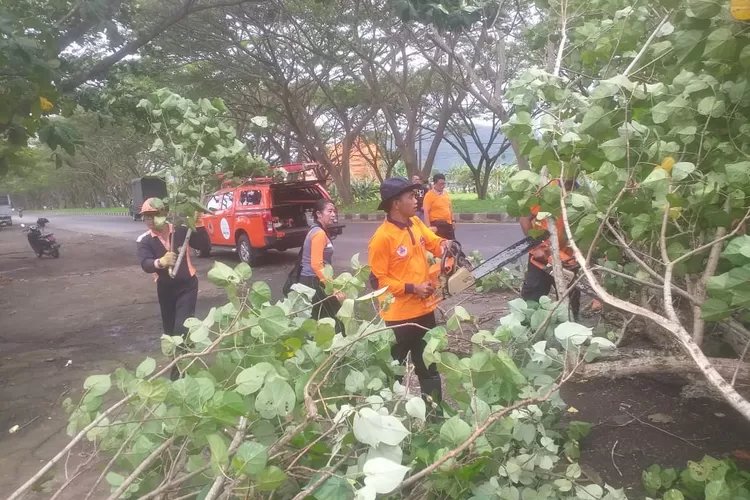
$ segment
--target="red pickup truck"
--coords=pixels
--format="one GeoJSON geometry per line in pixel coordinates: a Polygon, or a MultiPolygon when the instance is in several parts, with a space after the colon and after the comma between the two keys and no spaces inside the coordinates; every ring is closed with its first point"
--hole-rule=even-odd
{"type": "MultiPolygon", "coordinates": [[[[238,186],[222,188],[207,198],[206,206],[212,213],[201,215],[201,222],[209,235],[211,247],[235,249],[242,261],[255,266],[260,256],[268,249],[283,251],[289,248],[301,247],[312,222],[312,208],[320,198],[331,199],[329,194],[318,180],[303,180],[287,182],[278,182],[269,177],[251,179],[238,186]]],[[[201,253],[202,258],[208,256],[210,248],[201,253]]],[[[284,167],[288,172],[292,165],[284,167]]],[[[343,226],[338,226],[339,234],[343,226]]]]}

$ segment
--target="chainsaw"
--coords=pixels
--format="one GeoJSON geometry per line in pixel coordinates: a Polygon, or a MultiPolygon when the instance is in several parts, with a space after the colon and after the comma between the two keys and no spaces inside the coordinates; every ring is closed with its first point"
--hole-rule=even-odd
{"type": "Polygon", "coordinates": [[[461,292],[474,285],[477,281],[505,265],[514,261],[535,247],[542,244],[549,235],[546,233],[536,238],[529,236],[514,243],[483,262],[474,268],[461,250],[461,245],[455,241],[451,241],[449,246],[444,251],[440,261],[432,265],[429,272],[430,279],[435,287],[435,292],[432,297],[432,302],[436,303],[461,292]]]}

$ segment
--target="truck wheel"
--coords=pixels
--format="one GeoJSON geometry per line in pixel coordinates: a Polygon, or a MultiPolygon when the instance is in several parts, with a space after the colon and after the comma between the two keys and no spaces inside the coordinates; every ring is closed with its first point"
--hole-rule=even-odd
{"type": "Polygon", "coordinates": [[[240,234],[237,240],[237,252],[241,261],[246,263],[252,266],[256,266],[260,252],[256,249],[252,247],[248,238],[246,234],[240,234]]]}
{"type": "Polygon", "coordinates": [[[197,257],[202,258],[206,258],[210,257],[211,249],[210,245],[206,248],[200,249],[193,249],[194,255],[197,257]]]}

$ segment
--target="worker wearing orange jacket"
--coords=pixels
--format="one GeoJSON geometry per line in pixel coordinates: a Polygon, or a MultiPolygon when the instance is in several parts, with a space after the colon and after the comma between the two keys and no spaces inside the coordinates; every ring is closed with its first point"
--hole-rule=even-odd
{"type": "Polygon", "coordinates": [[[429,395],[436,401],[440,401],[442,394],[440,376],[435,365],[426,366],[423,359],[425,344],[423,338],[428,330],[436,326],[434,311],[437,304],[430,299],[435,290],[429,276],[428,251],[437,256],[441,256],[447,241],[436,235],[416,216],[417,204],[415,192],[421,185],[412,183],[403,178],[385,179],[380,188],[381,202],[377,209],[387,211],[387,218],[374,234],[369,243],[368,254],[372,285],[376,289],[387,287],[394,300],[380,313],[387,326],[392,327],[397,341],[391,348],[391,356],[401,364],[405,364],[407,356],[410,352],[423,395],[429,395]]]}
{"type": "MultiPolygon", "coordinates": [[[[541,297],[549,294],[554,284],[554,279],[549,271],[553,260],[551,242],[548,237],[543,243],[529,250],[529,262],[521,292],[521,297],[525,300],[539,301],[541,297]]],[[[561,260],[565,268],[575,269],[577,264],[574,254],[568,243],[562,218],[556,218],[556,225],[561,260]]],[[[531,230],[542,232],[548,231],[547,219],[538,220],[537,216],[541,208],[538,204],[531,207],[531,208],[531,215],[519,218],[519,220],[523,233],[528,236],[531,230]]],[[[580,291],[576,288],[570,292],[570,306],[574,317],[578,316],[580,305],[580,291]]],[[[573,180],[565,181],[566,190],[571,191],[576,184],[573,180]]],[[[552,181],[551,184],[555,184],[559,181],[552,181]]]]}

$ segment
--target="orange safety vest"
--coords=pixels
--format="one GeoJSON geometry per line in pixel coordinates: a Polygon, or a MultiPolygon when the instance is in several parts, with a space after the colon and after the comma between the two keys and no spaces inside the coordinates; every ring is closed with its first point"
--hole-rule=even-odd
{"type": "MultiPolygon", "coordinates": [[[[168,224],[169,230],[169,241],[167,241],[163,238],[161,234],[149,229],[149,232],[153,237],[158,238],[167,251],[171,251],[171,240],[174,234],[174,227],[172,224],[168,224]]],[[[185,251],[184,258],[188,267],[189,271],[191,277],[195,275],[197,271],[192,262],[190,249],[188,247],[185,251]]],[[[189,239],[186,238],[182,245],[189,245],[189,239]]],[[[158,278],[158,275],[154,275],[155,282],[158,278]]],[[[179,255],[179,250],[175,249],[177,250],[179,255]]]]}
{"type": "MultiPolygon", "coordinates": [[[[567,241],[564,224],[562,218],[557,218],[556,225],[561,259],[564,266],[569,267],[575,267],[577,263],[575,256],[567,241]]],[[[552,246],[548,237],[543,243],[529,250],[530,258],[530,262],[539,268],[543,269],[552,264],[552,246]]],[[[541,208],[538,204],[531,207],[532,221],[532,228],[536,230],[547,231],[548,224],[546,219],[538,220],[536,217],[541,208]]]]}

